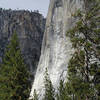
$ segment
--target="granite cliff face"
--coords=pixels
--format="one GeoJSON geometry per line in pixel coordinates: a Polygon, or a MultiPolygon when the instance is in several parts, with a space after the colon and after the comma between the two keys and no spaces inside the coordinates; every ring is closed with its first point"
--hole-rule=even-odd
{"type": "Polygon", "coordinates": [[[67,74],[67,69],[68,63],[70,59],[72,54],[74,53],[74,49],[72,47],[72,43],[71,45],[70,38],[68,37],[66,37],[66,31],[73,26],[76,20],[72,18],[72,15],[79,9],[83,9],[84,5],[84,0],[50,0],[50,4],[48,14],[46,23],[46,27],[43,41],[42,46],[42,48],[41,55],[39,63],[35,77],[35,79],[33,83],[32,90],[30,95],[33,96],[33,92],[35,88],[40,95],[40,96],[39,100],[43,97],[44,89],[44,82],[43,84],[44,78],[44,73],[47,66],[48,70],[52,83],[56,89],[58,85],[60,79],[63,78],[65,79],[67,74]]]}
{"type": "Polygon", "coordinates": [[[20,42],[20,46],[23,56],[25,60],[25,62],[29,67],[29,69],[33,75],[35,72],[36,67],[40,56],[41,47],[43,36],[44,31],[45,27],[45,20],[43,16],[37,12],[32,12],[21,10],[23,11],[18,11],[6,10],[0,9],[0,62],[2,62],[2,58],[4,53],[5,48],[9,41],[13,33],[16,32],[18,34],[19,42],[20,42]]]}

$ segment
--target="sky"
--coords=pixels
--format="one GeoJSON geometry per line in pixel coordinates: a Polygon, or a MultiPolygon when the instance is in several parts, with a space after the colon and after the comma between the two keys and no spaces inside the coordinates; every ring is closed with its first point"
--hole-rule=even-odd
{"type": "Polygon", "coordinates": [[[14,10],[15,9],[20,9],[18,10],[23,9],[35,11],[33,10],[40,10],[38,11],[46,17],[49,5],[49,0],[0,0],[0,8],[10,9],[8,8],[10,8],[14,10]]]}

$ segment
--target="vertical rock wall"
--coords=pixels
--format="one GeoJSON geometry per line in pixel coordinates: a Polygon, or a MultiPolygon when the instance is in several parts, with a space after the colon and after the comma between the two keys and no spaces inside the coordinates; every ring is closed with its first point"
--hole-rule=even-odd
{"type": "MultiPolygon", "coordinates": [[[[23,56],[25,60],[25,62],[29,68],[29,69],[32,74],[32,76],[35,72],[36,67],[38,63],[40,57],[42,41],[43,37],[43,35],[45,27],[45,20],[43,16],[37,12],[32,12],[21,10],[18,11],[14,10],[8,10],[0,9],[0,60],[2,63],[2,58],[4,54],[5,48],[9,41],[13,33],[16,32],[18,36],[20,44],[20,46],[23,56]]],[[[32,78],[33,80],[33,75],[32,78]]]]}
{"type": "Polygon", "coordinates": [[[33,96],[33,92],[35,88],[40,95],[40,100],[43,96],[44,90],[44,82],[43,84],[44,78],[44,73],[47,66],[48,70],[48,71],[52,82],[55,88],[57,88],[59,81],[62,78],[66,78],[67,73],[67,69],[68,63],[70,59],[72,54],[74,53],[74,48],[73,50],[72,45],[68,36],[67,38],[66,35],[67,30],[73,26],[75,22],[75,19],[72,18],[72,16],[79,8],[82,9],[84,4],[83,1],[84,0],[50,0],[50,4],[48,14],[46,23],[46,27],[43,42],[42,47],[41,56],[37,70],[33,84],[31,93],[31,97],[33,96]]]}

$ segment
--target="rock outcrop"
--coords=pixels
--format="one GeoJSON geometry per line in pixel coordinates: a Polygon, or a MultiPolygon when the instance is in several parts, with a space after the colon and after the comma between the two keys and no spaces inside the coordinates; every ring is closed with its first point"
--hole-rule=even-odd
{"type": "Polygon", "coordinates": [[[46,27],[43,41],[42,46],[41,56],[40,59],[38,67],[36,73],[31,92],[31,97],[33,96],[33,92],[35,88],[39,94],[40,97],[39,100],[43,97],[44,89],[44,73],[47,66],[48,70],[52,82],[54,87],[57,88],[58,84],[60,79],[63,78],[65,79],[67,74],[67,69],[68,63],[71,57],[74,52],[74,49],[72,47],[72,43],[71,45],[70,38],[65,36],[67,35],[66,34],[67,30],[73,26],[76,20],[71,16],[79,9],[83,9],[84,5],[84,0],[50,0],[50,4],[48,14],[46,23],[46,27]]]}
{"type": "Polygon", "coordinates": [[[25,60],[25,62],[29,68],[29,69],[33,75],[35,72],[35,70],[39,60],[41,51],[41,47],[43,36],[44,31],[45,27],[45,20],[43,16],[37,12],[31,12],[22,10],[16,11],[18,10],[6,10],[0,9],[0,62],[2,62],[2,58],[4,53],[5,48],[9,41],[13,33],[16,32],[18,35],[19,40],[20,44],[20,46],[23,56],[25,60]]]}

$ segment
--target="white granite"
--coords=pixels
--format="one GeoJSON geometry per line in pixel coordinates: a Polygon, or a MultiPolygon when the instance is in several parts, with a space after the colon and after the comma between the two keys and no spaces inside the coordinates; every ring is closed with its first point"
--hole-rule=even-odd
{"type": "Polygon", "coordinates": [[[66,78],[67,73],[67,69],[68,63],[70,59],[72,54],[74,53],[74,49],[72,49],[72,45],[70,41],[69,37],[66,37],[66,33],[68,29],[72,27],[75,22],[75,18],[74,20],[71,15],[79,8],[83,8],[83,0],[50,0],[50,4],[48,14],[46,23],[46,27],[45,31],[44,38],[42,45],[42,48],[41,55],[39,63],[35,77],[35,79],[33,83],[31,93],[30,95],[32,98],[34,89],[36,89],[39,94],[40,98],[38,99],[41,100],[43,96],[44,90],[44,75],[45,69],[47,66],[49,74],[54,87],[57,88],[59,81],[62,78],[60,77],[66,78]]]}

